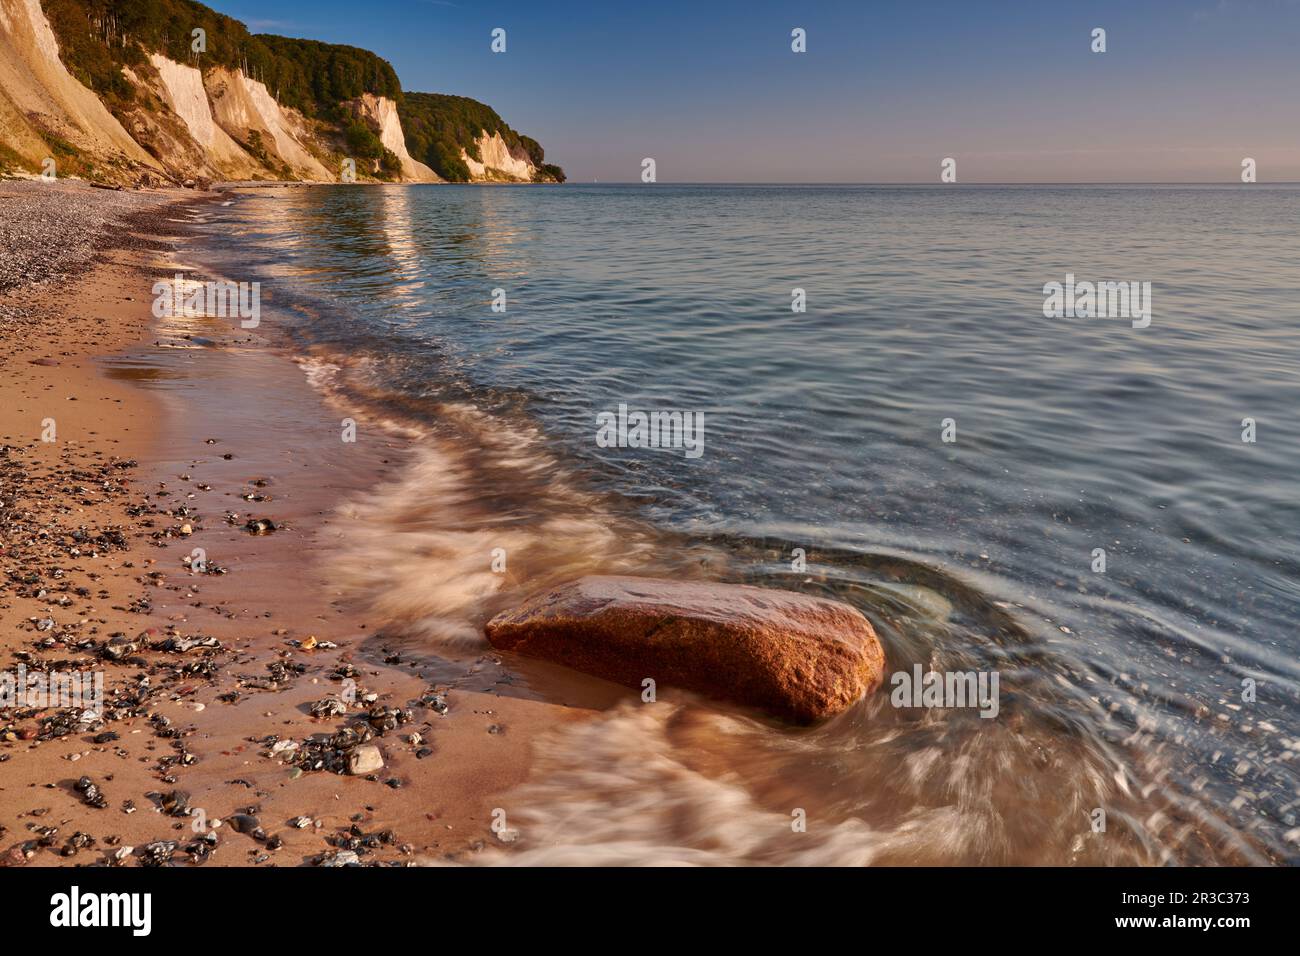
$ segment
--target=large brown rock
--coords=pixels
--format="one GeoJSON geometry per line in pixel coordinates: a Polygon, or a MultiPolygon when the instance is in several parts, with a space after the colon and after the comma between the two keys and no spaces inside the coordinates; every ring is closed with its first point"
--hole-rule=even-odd
{"type": "Polygon", "coordinates": [[[762,709],[797,723],[810,723],[840,712],[882,681],[884,652],[868,620],[850,605],[785,590],[705,582],[682,582],[633,576],[587,576],[531,597],[522,606],[495,616],[485,628],[492,646],[542,658],[639,689],[646,678],[762,709]]]}

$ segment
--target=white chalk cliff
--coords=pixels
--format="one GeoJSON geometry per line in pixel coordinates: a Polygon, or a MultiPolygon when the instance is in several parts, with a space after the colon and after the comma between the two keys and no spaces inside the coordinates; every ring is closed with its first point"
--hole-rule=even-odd
{"type": "MultiPolygon", "coordinates": [[[[95,93],[72,75],[60,59],[57,40],[39,0],[0,0],[0,166],[38,171],[48,157],[54,156],[58,175],[92,175],[98,179],[127,183],[220,179],[283,179],[338,182],[346,157],[337,129],[280,104],[265,85],[235,70],[178,63],[156,52],[134,68],[123,68],[122,75],[137,89],[136,103],[116,106],[116,116],[95,93]]],[[[399,160],[401,181],[439,182],[434,172],[408,154],[396,102],[368,94],[349,104],[399,160]]],[[[359,178],[379,174],[378,166],[357,163],[359,178]]]]}
{"type": "Polygon", "coordinates": [[[510,181],[529,182],[533,181],[536,170],[527,153],[521,149],[512,151],[498,131],[489,135],[484,130],[476,141],[481,159],[475,161],[463,148],[461,154],[474,180],[491,181],[510,181]]]}
{"type": "Polygon", "coordinates": [[[357,113],[377,129],[380,140],[386,148],[396,155],[401,165],[403,179],[416,182],[436,182],[441,181],[435,172],[426,165],[417,161],[409,155],[398,113],[398,106],[393,100],[367,93],[351,104],[357,113]]]}
{"type": "Polygon", "coordinates": [[[94,93],[72,76],[59,58],[57,42],[38,0],[0,0],[0,143],[37,169],[55,151],[51,143],[65,144],[113,160],[120,169],[160,169],[160,164],[134,140],[94,93]]]}

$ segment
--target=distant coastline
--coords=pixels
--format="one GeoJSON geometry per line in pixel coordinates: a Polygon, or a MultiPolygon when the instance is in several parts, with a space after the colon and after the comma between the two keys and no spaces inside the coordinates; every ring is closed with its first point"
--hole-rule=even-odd
{"type": "Polygon", "coordinates": [[[0,124],[0,171],[128,186],[207,186],[225,181],[322,182],[564,182],[564,169],[548,161],[540,142],[511,128],[490,106],[467,97],[404,91],[392,66],[378,55],[353,47],[248,32],[244,25],[191,0],[160,0],[129,36],[115,34],[87,0],[0,0],[0,71],[8,99],[26,109],[10,110],[0,124]]]}

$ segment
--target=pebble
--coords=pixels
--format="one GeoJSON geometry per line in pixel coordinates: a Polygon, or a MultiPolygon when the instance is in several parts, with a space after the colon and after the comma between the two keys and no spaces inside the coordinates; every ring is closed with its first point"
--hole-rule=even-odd
{"type": "MultiPolygon", "coordinates": [[[[95,255],[97,246],[106,232],[118,224],[122,216],[156,207],[156,200],[144,194],[88,190],[83,186],[56,182],[0,182],[0,196],[18,200],[4,203],[5,208],[0,251],[0,292],[31,284],[46,284],[70,275],[95,255]]],[[[0,332],[6,331],[0,321],[0,332]]]]}
{"type": "Polygon", "coordinates": [[[349,756],[348,772],[353,775],[362,775],[374,772],[384,767],[384,760],[378,747],[373,745],[363,745],[354,748],[349,756]]]}

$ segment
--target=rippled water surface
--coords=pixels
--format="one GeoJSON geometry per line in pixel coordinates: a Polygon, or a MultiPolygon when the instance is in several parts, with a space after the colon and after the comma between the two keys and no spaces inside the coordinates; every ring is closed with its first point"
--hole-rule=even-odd
{"type": "Polygon", "coordinates": [[[878,626],[894,671],[924,665],[1001,673],[1000,716],[891,708],[883,692],[824,727],[799,732],[692,699],[620,707],[549,740],[527,810],[529,840],[514,858],[558,861],[1132,863],[1296,862],[1299,849],[1300,591],[1300,188],[1254,187],[400,187],[250,190],[210,227],[222,270],[235,279],[261,279],[311,377],[342,403],[365,403],[422,437],[405,478],[350,505],[363,520],[339,559],[339,575],[404,631],[449,655],[481,644],[481,621],[535,587],[587,569],[692,574],[802,588],[851,600],[878,626]],[[598,447],[595,416],[618,407],[703,412],[704,455],[598,447]],[[1152,283],[1152,320],[1043,318],[1044,283],[1077,279],[1152,283]],[[512,555],[508,579],[484,569],[481,555],[500,545],[512,555]],[[791,808],[807,810],[808,833],[791,834],[791,808]],[[792,289],[806,290],[807,312],[791,311],[792,289]],[[492,311],[493,289],[505,290],[507,311],[492,311]],[[795,548],[807,552],[806,572],[791,568],[795,548]],[[1254,419],[1257,441],[1242,442],[1245,418],[1254,419]],[[956,442],[940,439],[943,420],[953,420],[956,442]]]}

